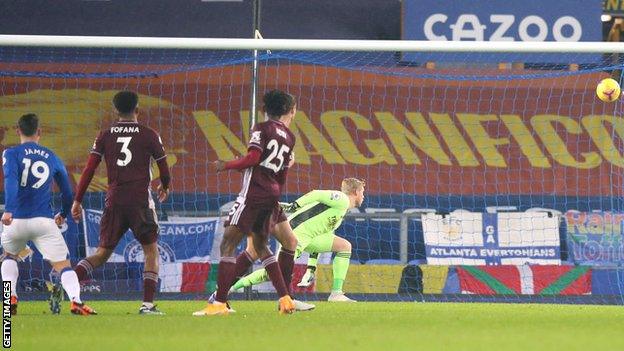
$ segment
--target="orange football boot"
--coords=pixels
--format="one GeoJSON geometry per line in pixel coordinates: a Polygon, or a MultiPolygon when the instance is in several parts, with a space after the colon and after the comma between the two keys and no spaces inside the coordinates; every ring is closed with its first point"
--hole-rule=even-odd
{"type": "Polygon", "coordinates": [[[227,303],[223,303],[217,302],[215,301],[214,303],[210,303],[203,309],[199,311],[194,312],[192,316],[203,316],[224,315],[228,315],[230,312],[230,310],[227,303]]]}
{"type": "Polygon", "coordinates": [[[285,295],[279,299],[279,313],[282,314],[292,314],[295,310],[295,305],[292,299],[289,295],[285,295]]]}
{"type": "Polygon", "coordinates": [[[91,315],[97,315],[97,312],[90,307],[83,303],[77,303],[73,301],[71,303],[71,307],[70,309],[72,314],[78,315],[82,315],[86,316],[91,315]]]}

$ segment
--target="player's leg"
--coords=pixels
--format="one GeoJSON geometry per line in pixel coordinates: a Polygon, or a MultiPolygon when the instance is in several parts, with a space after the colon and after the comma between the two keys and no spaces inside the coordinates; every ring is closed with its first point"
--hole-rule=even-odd
{"type": "MultiPolygon", "coordinates": [[[[245,275],[258,257],[253,247],[252,238],[250,234],[252,224],[253,224],[258,214],[259,206],[255,206],[247,207],[244,199],[238,199],[232,208],[226,221],[227,226],[235,226],[230,230],[237,230],[241,233],[237,233],[236,236],[242,234],[247,236],[247,248],[236,257],[234,269],[234,277],[230,284],[233,284],[236,280],[245,275]]],[[[228,247],[227,249],[233,253],[240,240],[235,243],[234,248],[228,247]]]]}
{"type": "Polygon", "coordinates": [[[219,264],[217,283],[217,291],[214,303],[210,303],[203,309],[192,314],[195,316],[227,315],[230,311],[227,301],[228,292],[236,276],[236,259],[234,256],[235,250],[239,242],[246,236],[236,225],[228,225],[225,229],[220,247],[221,257],[219,264]]]}
{"type": "Polygon", "coordinates": [[[295,253],[297,246],[297,240],[289,223],[284,215],[281,206],[277,205],[278,211],[275,215],[277,219],[277,223],[274,228],[273,234],[282,246],[278,254],[278,263],[282,272],[284,281],[289,292],[291,295],[291,283],[294,264],[295,253]]]}
{"type": "Polygon", "coordinates": [[[13,315],[17,314],[17,306],[18,302],[16,290],[19,273],[17,262],[18,262],[18,253],[26,247],[26,244],[29,239],[29,233],[26,232],[25,219],[14,219],[10,226],[4,226],[2,235],[0,235],[0,240],[6,256],[2,263],[0,269],[3,281],[9,281],[11,285],[10,314],[13,315]]]}
{"type": "MultiPolygon", "coordinates": [[[[246,249],[237,256],[236,263],[236,274],[235,281],[234,285],[230,288],[229,293],[237,290],[241,288],[253,285],[258,283],[254,283],[247,285],[240,285],[240,287],[236,287],[239,282],[242,284],[241,280],[245,277],[245,275],[258,257],[253,247],[252,237],[248,235],[246,249]]],[[[210,296],[207,303],[213,303],[216,299],[216,295],[217,291],[214,291],[210,296]]],[[[235,312],[232,308],[229,312],[235,312]]]]}
{"type": "Polygon", "coordinates": [[[301,227],[297,227],[294,231],[295,235],[299,241],[298,246],[297,253],[297,257],[301,256],[301,252],[305,252],[309,254],[308,262],[308,266],[304,275],[301,280],[296,286],[303,287],[307,287],[311,285],[314,280],[314,274],[316,267],[316,259],[318,256],[318,252],[312,250],[317,248],[318,245],[313,244],[315,237],[305,232],[301,227]],[[314,269],[310,271],[310,263],[314,256],[314,269]]]}
{"type": "Polygon", "coordinates": [[[264,210],[257,204],[248,205],[245,198],[239,198],[232,207],[225,222],[225,229],[222,241],[220,246],[221,256],[218,272],[217,283],[217,290],[214,298],[214,302],[209,301],[208,306],[202,310],[192,313],[196,316],[217,315],[228,314],[231,310],[227,303],[227,296],[230,288],[236,278],[244,274],[253,263],[255,257],[246,250],[236,257],[234,255],[236,248],[242,239],[250,234],[252,227],[264,210]]]}
{"type": "Polygon", "coordinates": [[[139,309],[139,314],[161,315],[165,314],[159,310],[154,303],[155,294],[158,287],[159,271],[159,254],[157,241],[149,244],[143,244],[142,246],[144,254],[143,289],[144,294],[142,303],[139,309]]]}
{"type": "Polygon", "coordinates": [[[94,270],[95,269],[101,266],[108,261],[114,250],[113,248],[100,247],[97,248],[95,253],[79,261],[76,265],[74,269],[77,275],[80,282],[84,282],[90,278],[94,270]]]}
{"type": "Polygon", "coordinates": [[[308,256],[306,271],[297,285],[299,287],[309,287],[314,282],[315,278],[315,273],[317,266],[318,259],[319,253],[315,252],[311,252],[313,253],[309,253],[309,258],[308,256]]]}
{"type": "MultiPolygon", "coordinates": [[[[80,286],[77,275],[71,267],[70,262],[67,258],[69,251],[61,232],[54,220],[47,218],[33,218],[31,224],[31,231],[37,230],[40,234],[34,235],[32,238],[33,243],[41,253],[44,259],[50,262],[53,268],[60,276],[61,285],[69,297],[71,306],[70,309],[73,314],[86,315],[98,314],[92,309],[82,303],[80,296],[80,286]]],[[[57,285],[50,285],[49,288],[51,292],[50,303],[50,308],[53,313],[60,313],[60,303],[63,297],[63,293],[61,287],[57,285]]]]}
{"type": "Polygon", "coordinates": [[[236,258],[235,272],[235,276],[234,281],[237,281],[248,272],[250,267],[252,267],[253,263],[258,257],[253,246],[252,238],[249,234],[247,237],[247,246],[245,250],[239,254],[236,258]]]}
{"type": "Polygon", "coordinates": [[[315,272],[319,253],[331,252],[333,241],[335,235],[331,234],[311,236],[298,227],[295,230],[295,234],[300,241],[306,245],[302,245],[303,251],[309,254],[306,271],[297,286],[302,287],[309,287],[315,281],[315,272]]]}
{"type": "Polygon", "coordinates": [[[159,237],[159,228],[155,211],[153,208],[147,208],[133,207],[126,209],[122,223],[127,222],[135,237],[142,246],[144,254],[143,289],[143,300],[139,310],[139,314],[150,315],[163,315],[164,313],[157,309],[154,303],[155,294],[158,287],[159,271],[159,254],[157,241],[159,237]]]}
{"type": "MultiPolygon", "coordinates": [[[[314,238],[301,230],[295,231],[292,230],[288,222],[283,222],[279,223],[280,227],[276,229],[277,234],[276,237],[287,243],[287,247],[291,247],[295,245],[294,255],[291,254],[292,251],[284,253],[285,248],[282,247],[278,255],[278,260],[281,269],[284,264],[284,258],[288,259],[292,256],[292,266],[290,266],[290,274],[284,274],[285,280],[288,278],[290,280],[285,282],[290,289],[291,287],[290,282],[292,279],[292,268],[294,265],[294,259],[299,258],[304,250],[314,238]],[[296,238],[297,242],[296,244],[293,243],[291,235],[296,238]],[[287,234],[280,237],[281,232],[287,234]],[[286,223],[287,223],[287,226],[281,226],[286,223]]],[[[310,311],[314,309],[315,305],[293,298],[296,311],[310,311]]],[[[290,290],[292,294],[292,290],[290,290]]]]}
{"type": "MultiPolygon", "coordinates": [[[[261,268],[247,275],[242,276],[238,276],[236,281],[232,287],[231,286],[230,292],[238,290],[242,288],[253,286],[269,280],[265,269],[261,268]]],[[[258,257],[253,244],[253,237],[248,235],[247,240],[247,245],[245,251],[241,254],[246,254],[251,262],[255,261],[258,257]]],[[[241,275],[245,274],[243,272],[241,275]]]]}
{"type": "MultiPolygon", "coordinates": [[[[232,287],[230,291],[234,291],[243,288],[259,284],[270,280],[265,269],[261,268],[245,276],[239,278],[232,287]]],[[[255,260],[259,257],[253,246],[253,237],[249,235],[247,242],[246,252],[255,260]]],[[[297,248],[295,253],[295,257],[297,257],[302,253],[299,249],[299,245],[297,243],[297,248]]],[[[280,250],[281,253],[281,247],[280,250]]]]}
{"type": "MultiPolygon", "coordinates": [[[[80,295],[80,284],[76,273],[71,267],[69,260],[62,260],[64,261],[50,262],[54,270],[60,274],[61,285],[67,294],[70,300],[70,310],[72,314],[81,315],[97,315],[97,312],[82,302],[80,295]]],[[[51,304],[60,305],[60,301],[62,300],[62,292],[56,284],[52,289],[51,304]]],[[[58,309],[51,305],[51,308],[56,309],[57,313],[60,312],[60,308],[58,309]]]]}
{"type": "Polygon", "coordinates": [[[128,229],[128,224],[123,222],[122,210],[112,207],[106,207],[103,212],[100,223],[100,228],[99,243],[95,253],[81,260],[74,268],[80,282],[83,282],[89,279],[94,269],[99,267],[106,263],[112,254],[119,241],[128,229]]]}
{"type": "MultiPolygon", "coordinates": [[[[19,272],[17,264],[17,256],[7,253],[3,261],[0,269],[2,275],[3,281],[10,281],[11,285],[10,312],[11,315],[16,315],[18,302],[16,290],[18,277],[19,277],[19,272]]],[[[4,242],[3,245],[4,248],[4,242]]]]}
{"type": "MultiPolygon", "coordinates": [[[[227,294],[234,280],[238,274],[236,267],[236,256],[234,258],[235,250],[239,243],[246,235],[237,226],[228,226],[225,231],[223,239],[220,247],[221,255],[221,259],[219,265],[218,288],[216,301],[224,303],[227,301],[227,294]]],[[[250,262],[252,257],[247,257],[250,262]]],[[[243,254],[244,256],[247,251],[244,251],[243,254]]]]}
{"type": "Polygon", "coordinates": [[[252,235],[248,235],[247,238],[246,246],[245,250],[251,259],[255,260],[254,261],[258,259],[258,256],[253,245],[253,237],[252,235]]]}
{"type": "Polygon", "coordinates": [[[295,311],[295,306],[289,294],[288,290],[284,281],[284,277],[276,258],[268,247],[268,231],[264,231],[261,229],[254,233],[253,242],[255,250],[261,260],[263,266],[279,297],[279,308],[280,314],[289,314],[295,311]]]}
{"type": "Polygon", "coordinates": [[[256,270],[249,274],[237,280],[232,287],[230,291],[235,291],[244,288],[263,283],[264,282],[269,281],[268,275],[265,269],[261,268],[256,270]]]}
{"type": "MultiPolygon", "coordinates": [[[[229,291],[232,292],[244,288],[259,284],[266,282],[270,280],[267,273],[266,269],[261,268],[243,277],[239,278],[229,291]]],[[[297,311],[309,311],[314,309],[315,305],[294,299],[293,300],[294,304],[297,311]]],[[[295,258],[298,258],[301,254],[302,250],[298,244],[295,253],[295,258]]],[[[246,250],[254,253],[255,255],[255,250],[248,248],[253,245],[253,241],[248,239],[248,246],[246,250]]]]}
{"type": "Polygon", "coordinates": [[[333,283],[330,296],[329,296],[328,301],[335,302],[356,302],[344,295],[343,286],[348,270],[350,262],[352,246],[348,240],[334,235],[332,251],[336,253],[332,263],[333,277],[333,283]]]}
{"type": "Polygon", "coordinates": [[[331,292],[328,301],[335,302],[355,302],[344,295],[342,289],[349,267],[352,248],[350,242],[342,238],[332,234],[316,236],[306,248],[306,252],[314,252],[318,253],[331,252],[336,252],[332,265],[333,271],[333,282],[331,292]]]}

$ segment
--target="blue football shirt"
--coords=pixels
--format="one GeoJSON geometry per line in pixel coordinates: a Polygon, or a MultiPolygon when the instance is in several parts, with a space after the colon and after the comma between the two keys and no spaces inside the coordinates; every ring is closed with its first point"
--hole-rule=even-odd
{"type": "Polygon", "coordinates": [[[39,217],[53,218],[54,214],[52,207],[52,179],[56,182],[61,191],[62,203],[61,216],[66,217],[70,210],[73,197],[67,171],[61,160],[49,149],[34,142],[27,142],[5,150],[3,154],[4,187],[5,193],[5,211],[12,213],[13,218],[19,219],[39,217]]]}

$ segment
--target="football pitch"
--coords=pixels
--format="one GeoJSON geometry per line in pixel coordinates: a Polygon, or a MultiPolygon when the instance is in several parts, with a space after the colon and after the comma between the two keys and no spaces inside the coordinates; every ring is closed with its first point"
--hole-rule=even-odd
{"type": "Polygon", "coordinates": [[[215,350],[371,350],[595,350],[624,350],[624,309],[620,306],[519,304],[362,302],[351,304],[332,304],[319,301],[316,310],[286,316],[278,315],[276,303],[267,301],[235,301],[233,306],[238,313],[217,317],[193,317],[190,313],[204,306],[202,301],[162,301],[158,306],[168,314],[164,316],[142,316],[137,314],[138,302],[120,301],[93,301],[91,305],[98,311],[99,316],[85,317],[70,315],[65,301],[61,315],[50,315],[46,302],[22,302],[19,306],[19,314],[12,318],[12,348],[16,350],[215,350]]]}

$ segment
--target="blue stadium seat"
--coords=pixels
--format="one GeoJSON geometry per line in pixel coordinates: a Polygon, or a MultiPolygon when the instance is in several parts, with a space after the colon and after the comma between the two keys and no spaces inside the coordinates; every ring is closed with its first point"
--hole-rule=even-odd
{"type": "Polygon", "coordinates": [[[403,264],[398,260],[392,259],[373,259],[365,262],[365,264],[369,265],[373,264],[374,265],[399,265],[403,264]]]}

